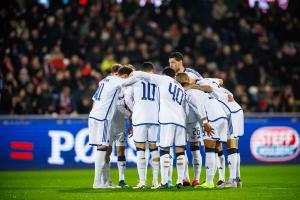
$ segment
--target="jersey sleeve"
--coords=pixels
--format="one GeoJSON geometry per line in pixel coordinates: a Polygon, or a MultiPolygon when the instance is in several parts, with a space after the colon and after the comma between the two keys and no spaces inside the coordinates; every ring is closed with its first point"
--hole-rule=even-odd
{"type": "Polygon", "coordinates": [[[125,103],[132,112],[134,104],[134,100],[133,96],[134,98],[133,87],[131,86],[127,87],[126,88],[124,91],[124,93],[125,103]]]}
{"type": "Polygon", "coordinates": [[[128,118],[129,116],[130,118],[131,113],[127,108],[126,110],[125,99],[124,93],[125,92],[121,91],[118,97],[117,104],[117,109],[124,115],[128,118]]]}
{"type": "Polygon", "coordinates": [[[198,118],[201,119],[205,118],[206,116],[205,108],[203,103],[198,103],[201,102],[198,96],[197,97],[193,91],[190,91],[186,96],[187,103],[189,104],[190,108],[191,109],[195,112],[198,118]]]}

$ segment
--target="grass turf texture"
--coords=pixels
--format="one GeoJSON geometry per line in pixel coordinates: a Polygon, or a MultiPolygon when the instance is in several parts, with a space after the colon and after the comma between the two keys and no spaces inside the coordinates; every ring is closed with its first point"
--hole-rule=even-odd
{"type": "MultiPolygon", "coordinates": [[[[190,187],[179,190],[175,188],[167,190],[155,190],[147,189],[143,190],[123,189],[100,189],[96,190],[92,189],[93,173],[93,169],[83,170],[36,171],[16,172],[0,172],[0,199],[85,199],[91,200],[95,199],[99,200],[104,199],[112,200],[117,199],[128,200],[141,199],[145,200],[149,199],[153,200],[157,199],[166,200],[185,199],[183,200],[196,199],[240,199],[273,199],[300,199],[300,165],[278,166],[242,166],[242,174],[243,188],[239,189],[195,189],[190,187]]],[[[137,172],[135,168],[128,168],[126,172],[127,182],[131,187],[137,184],[137,172]]],[[[114,168],[111,172],[112,180],[117,183],[118,172],[114,168]]],[[[150,186],[151,178],[151,173],[149,170],[148,177],[148,183],[150,186]]],[[[205,171],[203,167],[201,178],[204,180],[205,171]]],[[[176,175],[176,170],[174,170],[174,178],[176,175]]],[[[192,174],[192,168],[189,173],[192,174]]],[[[225,173],[228,175],[228,171],[225,173]]]]}

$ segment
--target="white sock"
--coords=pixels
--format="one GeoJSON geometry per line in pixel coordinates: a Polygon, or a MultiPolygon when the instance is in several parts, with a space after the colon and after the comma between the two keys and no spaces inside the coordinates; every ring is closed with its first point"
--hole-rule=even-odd
{"type": "Polygon", "coordinates": [[[237,167],[236,176],[237,180],[240,180],[241,175],[240,174],[240,153],[237,153],[237,167]]]}
{"type": "Polygon", "coordinates": [[[159,168],[160,162],[158,161],[154,161],[154,159],[159,159],[159,154],[158,150],[154,150],[150,152],[152,161],[151,163],[152,167],[153,180],[154,182],[158,181],[159,168]]]}
{"type": "Polygon", "coordinates": [[[101,176],[103,179],[103,173],[105,162],[106,151],[101,151],[97,150],[96,152],[95,161],[95,168],[94,183],[99,184],[104,184],[101,180],[101,176]]]}
{"type": "Polygon", "coordinates": [[[185,153],[185,162],[186,160],[185,165],[184,176],[184,180],[185,179],[188,181],[190,181],[189,172],[188,158],[186,152],[185,153]]]}
{"type": "Polygon", "coordinates": [[[217,166],[219,174],[219,180],[225,181],[225,156],[223,155],[219,156],[218,157],[217,162],[217,166]]]}
{"type": "Polygon", "coordinates": [[[125,182],[125,175],[126,165],[126,161],[125,156],[118,156],[118,163],[117,161],[119,176],[119,181],[124,180],[125,182]]]}
{"type": "Polygon", "coordinates": [[[177,183],[183,183],[183,179],[185,174],[186,164],[186,159],[185,155],[180,155],[178,156],[177,157],[176,163],[177,169],[177,175],[178,173],[177,183]]]}
{"type": "Polygon", "coordinates": [[[215,175],[216,163],[216,153],[214,152],[206,152],[206,161],[205,165],[206,169],[206,183],[211,184],[213,183],[214,175],[215,175]]]}
{"type": "Polygon", "coordinates": [[[193,162],[194,176],[194,180],[198,180],[200,181],[201,170],[202,164],[202,157],[199,150],[195,150],[197,151],[191,151],[193,158],[193,162]]]}
{"type": "Polygon", "coordinates": [[[173,155],[171,155],[173,154],[169,155],[169,160],[170,164],[168,174],[168,181],[172,182],[173,168],[174,158],[173,160],[173,155]]]}
{"type": "Polygon", "coordinates": [[[170,165],[173,165],[171,164],[170,163],[170,155],[168,154],[164,154],[164,155],[160,157],[160,161],[161,177],[161,182],[162,184],[166,184],[168,181],[168,177],[169,179],[168,175],[170,167],[170,165]]]}
{"type": "Polygon", "coordinates": [[[138,150],[137,153],[137,166],[139,177],[140,184],[141,183],[145,183],[145,174],[146,164],[145,151],[138,150]]]}
{"type": "Polygon", "coordinates": [[[233,153],[233,154],[228,155],[228,160],[229,174],[229,178],[230,180],[234,180],[236,179],[237,167],[237,153],[233,153]]]}

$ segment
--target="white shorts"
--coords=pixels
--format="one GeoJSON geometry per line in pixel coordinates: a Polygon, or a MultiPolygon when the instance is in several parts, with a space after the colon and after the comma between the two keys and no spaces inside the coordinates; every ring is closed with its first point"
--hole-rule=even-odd
{"type": "Polygon", "coordinates": [[[187,123],[186,128],[187,138],[189,142],[201,142],[202,128],[199,122],[200,121],[198,121],[191,123],[187,123]]]}
{"type": "Polygon", "coordinates": [[[125,121],[124,119],[121,121],[117,121],[113,120],[111,125],[110,132],[110,140],[109,145],[112,146],[114,141],[117,147],[118,146],[125,146],[126,144],[125,126],[125,121]]]}
{"type": "Polygon", "coordinates": [[[150,143],[157,143],[159,130],[159,125],[150,124],[148,125],[143,125],[133,126],[133,138],[134,142],[139,143],[144,143],[147,141],[150,143]]]}
{"type": "Polygon", "coordinates": [[[171,147],[174,145],[177,147],[184,147],[186,144],[186,135],[185,128],[177,125],[172,124],[168,124],[162,125],[161,123],[160,127],[160,131],[159,136],[160,147],[163,148],[171,147]]]}
{"type": "Polygon", "coordinates": [[[228,123],[227,119],[223,118],[221,118],[216,121],[212,122],[209,122],[209,123],[212,127],[214,130],[214,134],[211,136],[207,136],[203,129],[202,135],[202,139],[205,140],[214,140],[222,142],[227,142],[228,124],[228,123]]]}
{"type": "Polygon", "coordinates": [[[235,113],[231,113],[232,127],[233,135],[235,138],[240,137],[244,135],[244,115],[243,110],[241,110],[235,113]]]}
{"type": "Polygon", "coordinates": [[[111,131],[110,135],[109,146],[112,146],[113,144],[114,141],[116,145],[117,146],[126,146],[126,137],[125,132],[113,132],[111,131]]]}
{"type": "Polygon", "coordinates": [[[228,119],[228,126],[229,130],[228,133],[228,139],[235,139],[239,137],[244,135],[244,114],[242,109],[238,103],[234,101],[232,102],[224,101],[220,101],[221,104],[223,108],[227,115],[228,119]]]}
{"type": "Polygon", "coordinates": [[[101,121],[91,118],[88,119],[89,138],[89,143],[90,145],[99,146],[103,145],[104,146],[109,146],[110,136],[110,130],[111,126],[110,121],[107,120],[101,121]]]}

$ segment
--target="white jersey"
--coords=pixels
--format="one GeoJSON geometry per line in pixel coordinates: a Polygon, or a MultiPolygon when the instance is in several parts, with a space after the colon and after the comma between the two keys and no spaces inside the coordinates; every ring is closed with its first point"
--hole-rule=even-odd
{"type": "Polygon", "coordinates": [[[121,87],[126,85],[131,84],[132,81],[136,81],[133,77],[129,79],[123,79],[119,77],[115,76],[109,76],[99,82],[99,85],[97,90],[92,98],[94,102],[92,110],[90,111],[89,118],[91,118],[99,121],[110,120],[112,119],[116,109],[116,103],[119,96],[120,95],[121,87]]]}
{"type": "Polygon", "coordinates": [[[197,116],[198,114],[198,119],[202,118],[207,117],[209,122],[214,122],[220,119],[227,119],[227,116],[219,102],[213,97],[208,93],[203,92],[203,91],[192,89],[186,91],[186,97],[187,101],[191,106],[191,107],[197,116]]]}
{"type": "Polygon", "coordinates": [[[186,122],[186,104],[184,88],[180,85],[177,81],[170,77],[165,75],[161,75],[151,74],[143,72],[134,72],[134,75],[147,81],[153,83],[157,85],[159,90],[159,124],[174,124],[185,128],[186,122]]]}
{"type": "Polygon", "coordinates": [[[158,102],[159,98],[158,93],[158,88],[156,84],[142,80],[140,80],[126,89],[125,96],[125,100],[127,105],[129,105],[129,106],[132,111],[132,124],[133,126],[144,125],[158,125],[158,102]]]}
{"type": "Polygon", "coordinates": [[[219,85],[218,79],[206,78],[198,81],[197,80],[197,84],[200,85],[208,85],[212,87],[213,88],[213,92],[211,93],[220,103],[225,104],[223,105],[227,108],[225,110],[227,114],[231,113],[235,113],[241,111],[242,109],[240,105],[236,102],[235,101],[231,102],[228,102],[228,95],[234,96],[233,95],[231,92],[224,88],[219,85]]]}
{"type": "Polygon", "coordinates": [[[185,68],[184,71],[184,73],[188,74],[189,77],[195,80],[200,80],[204,78],[195,70],[191,68],[185,68]]]}

